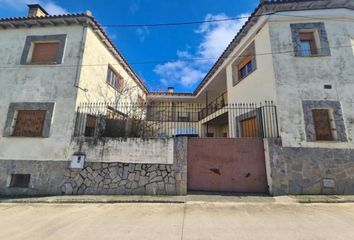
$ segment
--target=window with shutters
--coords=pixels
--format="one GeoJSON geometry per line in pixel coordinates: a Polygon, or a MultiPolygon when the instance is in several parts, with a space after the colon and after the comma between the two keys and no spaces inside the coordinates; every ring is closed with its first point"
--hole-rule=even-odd
{"type": "Polygon", "coordinates": [[[297,57],[313,57],[330,56],[330,49],[329,42],[326,31],[325,26],[323,22],[313,22],[309,23],[298,23],[290,24],[291,31],[292,35],[292,39],[294,50],[294,55],[297,57]]]}
{"type": "Polygon", "coordinates": [[[46,110],[17,110],[17,115],[15,119],[15,125],[13,131],[13,136],[24,137],[42,137],[43,135],[43,130],[46,112],[46,110]]]}
{"type": "Polygon", "coordinates": [[[312,110],[314,125],[315,129],[316,139],[318,141],[335,141],[332,130],[331,118],[332,120],[331,114],[329,109],[314,109],[312,110]]]}
{"type": "Polygon", "coordinates": [[[109,85],[119,92],[123,91],[122,90],[123,84],[123,78],[110,66],[108,66],[107,77],[107,79],[106,80],[109,85]]]}
{"type": "Polygon", "coordinates": [[[33,35],[27,36],[24,47],[22,53],[20,62],[22,65],[33,64],[62,64],[64,58],[64,54],[66,42],[66,38],[67,38],[66,34],[57,34],[55,35],[33,35]]]}
{"type": "Polygon", "coordinates": [[[59,42],[34,42],[33,45],[32,55],[31,58],[30,63],[35,64],[55,64],[57,59],[59,44],[59,42]]]}
{"type": "Polygon", "coordinates": [[[304,122],[304,128],[306,136],[307,141],[326,141],[347,142],[347,134],[344,119],[344,114],[341,107],[341,103],[339,101],[327,100],[303,100],[302,102],[304,122]]]}
{"type": "Polygon", "coordinates": [[[88,137],[94,137],[96,133],[97,119],[97,117],[93,115],[88,114],[86,120],[85,133],[84,135],[88,137]]]}
{"type": "Polygon", "coordinates": [[[245,78],[251,73],[253,72],[252,56],[247,56],[239,63],[238,68],[238,74],[239,80],[241,80],[245,78]]]}
{"type": "Polygon", "coordinates": [[[256,60],[255,44],[253,41],[241,55],[242,57],[238,58],[238,59],[235,63],[233,73],[233,84],[236,85],[236,84],[244,79],[252,73],[257,69],[256,60]]]}

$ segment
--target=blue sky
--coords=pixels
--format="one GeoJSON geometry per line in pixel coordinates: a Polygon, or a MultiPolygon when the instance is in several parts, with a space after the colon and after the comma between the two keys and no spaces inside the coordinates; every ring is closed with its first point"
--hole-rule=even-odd
{"type": "MultiPolygon", "coordinates": [[[[131,28],[123,28],[105,27],[108,34],[139,76],[144,80],[149,89],[153,91],[164,90],[169,86],[174,86],[177,91],[193,91],[242,25],[245,19],[230,21],[182,26],[149,28],[145,27],[131,28]],[[213,60],[195,61],[187,61],[191,58],[210,58],[213,60]],[[147,64],[137,64],[149,61],[155,62],[147,64]]],[[[102,25],[117,24],[135,24],[198,21],[208,19],[222,19],[230,17],[245,16],[249,15],[257,5],[260,0],[74,0],[0,0],[0,17],[26,16],[27,12],[26,3],[40,3],[50,14],[73,13],[80,13],[90,9],[94,16],[102,25]]]]}

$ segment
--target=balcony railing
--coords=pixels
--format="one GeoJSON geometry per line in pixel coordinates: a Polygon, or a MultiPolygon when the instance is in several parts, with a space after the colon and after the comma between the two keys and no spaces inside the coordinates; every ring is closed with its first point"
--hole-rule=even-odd
{"type": "Polygon", "coordinates": [[[203,110],[200,105],[182,104],[160,103],[156,105],[150,104],[137,104],[131,103],[127,104],[107,103],[84,103],[78,106],[74,136],[79,137],[105,137],[116,138],[120,137],[127,138],[131,137],[138,138],[160,138],[186,135],[184,136],[203,137],[234,137],[238,138],[249,137],[256,137],[265,138],[278,137],[278,127],[276,106],[271,102],[266,102],[259,105],[250,103],[240,104],[224,104],[220,101],[218,107],[211,111],[207,122],[199,121],[198,117],[203,110]],[[216,109],[220,109],[224,109],[223,114],[219,114],[216,109]]]}
{"type": "Polygon", "coordinates": [[[199,120],[201,120],[214,113],[223,108],[227,105],[227,94],[226,92],[224,93],[218,97],[199,112],[198,117],[199,120]]]}

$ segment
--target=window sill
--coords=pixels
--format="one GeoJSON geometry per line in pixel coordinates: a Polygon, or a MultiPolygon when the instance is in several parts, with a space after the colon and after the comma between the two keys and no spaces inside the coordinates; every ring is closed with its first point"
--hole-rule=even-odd
{"type": "Polygon", "coordinates": [[[31,66],[46,65],[60,65],[56,62],[52,62],[42,63],[38,63],[28,62],[30,63],[22,64],[20,65],[31,66]]]}
{"type": "Polygon", "coordinates": [[[106,80],[107,85],[108,85],[116,91],[121,94],[122,92],[122,91],[116,88],[108,82],[106,80]]]}
{"type": "Polygon", "coordinates": [[[324,57],[328,57],[332,55],[318,54],[314,54],[312,55],[305,56],[301,55],[296,55],[293,57],[300,58],[315,58],[324,57]]]}
{"type": "Polygon", "coordinates": [[[348,141],[333,140],[311,140],[313,141],[309,141],[307,142],[314,143],[321,143],[325,144],[332,143],[344,143],[348,141]]]}
{"type": "Polygon", "coordinates": [[[34,139],[32,138],[37,139],[44,139],[49,137],[41,136],[36,137],[22,136],[17,136],[11,135],[9,136],[4,136],[2,137],[13,138],[22,138],[31,139],[29,138],[34,139]]]}

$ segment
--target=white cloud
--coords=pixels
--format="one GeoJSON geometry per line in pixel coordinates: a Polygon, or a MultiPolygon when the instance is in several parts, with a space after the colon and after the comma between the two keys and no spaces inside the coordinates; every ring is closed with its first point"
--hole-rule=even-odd
{"type": "Polygon", "coordinates": [[[159,76],[163,76],[160,80],[161,83],[165,86],[166,86],[176,83],[175,80],[178,79],[178,83],[185,87],[188,87],[194,85],[200,79],[204,76],[203,72],[193,67],[188,65],[188,62],[182,60],[178,60],[176,61],[168,62],[164,64],[160,65],[157,65],[154,70],[154,72],[158,74],[159,76]]]}
{"type": "MultiPolygon", "coordinates": [[[[194,86],[202,80],[208,70],[225,49],[245,22],[246,20],[245,16],[250,16],[247,14],[240,14],[241,19],[232,21],[207,22],[200,25],[195,31],[195,33],[202,36],[202,40],[193,53],[189,50],[178,50],[176,54],[178,58],[176,61],[172,61],[155,66],[154,71],[160,78],[160,83],[165,86],[171,86],[175,84],[182,86],[192,91],[194,86]]],[[[205,18],[205,21],[225,19],[229,17],[226,14],[223,13],[215,15],[208,14],[205,18]]]]}
{"type": "Polygon", "coordinates": [[[53,2],[48,1],[48,2],[41,3],[44,5],[42,5],[45,10],[50,14],[52,15],[56,15],[67,14],[68,12],[63,8],[53,2]]]}
{"type": "Polygon", "coordinates": [[[136,33],[138,34],[139,38],[140,41],[143,42],[144,42],[146,38],[150,33],[149,29],[146,27],[139,27],[138,29],[137,27],[136,33]]]}
{"type": "MultiPolygon", "coordinates": [[[[200,56],[204,58],[218,58],[233,38],[237,32],[243,25],[247,19],[245,17],[250,16],[247,14],[240,14],[241,19],[232,21],[208,22],[201,25],[196,32],[203,35],[203,40],[198,49],[200,56]]],[[[204,20],[210,21],[211,20],[226,19],[229,17],[222,13],[223,14],[214,15],[208,14],[204,20]]]]}
{"type": "Polygon", "coordinates": [[[129,8],[130,12],[133,14],[135,14],[140,8],[140,7],[139,3],[135,2],[136,3],[131,4],[129,8]]]}
{"type": "Polygon", "coordinates": [[[10,8],[16,11],[20,11],[26,8],[26,4],[40,4],[48,13],[52,15],[65,14],[68,12],[63,8],[58,5],[54,2],[49,0],[0,0],[0,6],[3,8],[10,8]]]}

